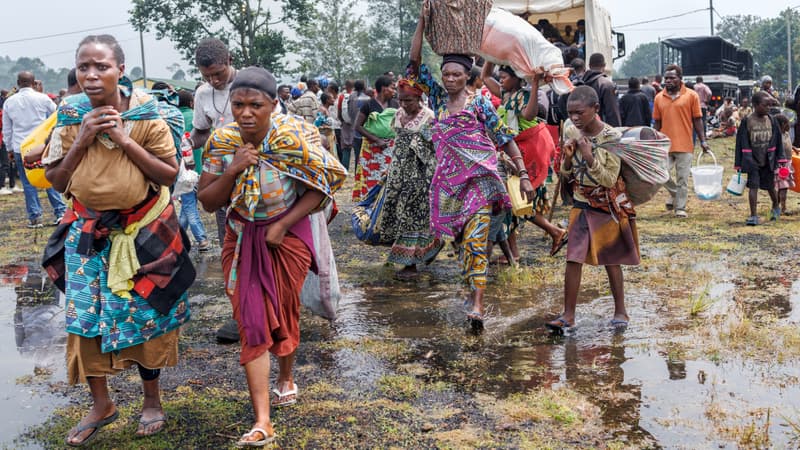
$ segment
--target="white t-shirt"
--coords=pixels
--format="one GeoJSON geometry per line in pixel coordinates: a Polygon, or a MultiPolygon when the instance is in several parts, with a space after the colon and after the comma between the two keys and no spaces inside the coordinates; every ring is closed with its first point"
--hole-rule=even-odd
{"type": "Polygon", "coordinates": [[[234,121],[230,104],[230,87],[232,83],[232,78],[231,82],[227,84],[224,90],[219,90],[215,89],[208,83],[204,83],[196,90],[194,98],[194,105],[193,128],[200,130],[207,130],[220,128],[225,125],[234,121]]]}

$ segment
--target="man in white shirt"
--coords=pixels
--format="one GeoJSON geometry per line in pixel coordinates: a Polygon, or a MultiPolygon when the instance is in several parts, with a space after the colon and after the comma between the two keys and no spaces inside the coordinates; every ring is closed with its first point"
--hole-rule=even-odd
{"type": "MultiPolygon", "coordinates": [[[[227,47],[221,40],[214,38],[208,38],[200,41],[195,52],[196,64],[205,82],[195,91],[194,102],[193,128],[190,137],[194,148],[204,147],[213,129],[221,127],[234,121],[230,103],[230,87],[238,71],[231,66],[232,58],[227,47]]],[[[217,332],[217,339],[224,343],[233,343],[239,340],[238,326],[233,319],[227,321],[217,332]]],[[[224,207],[215,212],[220,248],[224,242],[227,211],[224,207]]]]}
{"type": "MultiPolygon", "coordinates": [[[[55,111],[56,106],[47,95],[37,92],[33,88],[35,79],[33,73],[27,71],[19,72],[17,80],[18,92],[6,100],[3,105],[3,139],[7,149],[13,152],[20,179],[23,186],[29,223],[28,228],[38,228],[43,226],[42,209],[39,201],[37,189],[30,184],[26,176],[20,151],[21,143],[32,131],[55,111]]],[[[55,224],[59,223],[65,211],[66,207],[60,193],[49,187],[47,194],[55,215],[55,224]]]]}

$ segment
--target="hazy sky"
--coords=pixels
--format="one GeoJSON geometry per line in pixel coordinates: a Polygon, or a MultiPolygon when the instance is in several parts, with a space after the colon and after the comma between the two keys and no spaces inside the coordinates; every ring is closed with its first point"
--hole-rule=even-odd
{"type": "MultiPolygon", "coordinates": [[[[125,0],[28,0],[6,5],[2,8],[3,21],[0,25],[0,55],[7,55],[13,58],[24,56],[41,58],[50,68],[70,67],[74,61],[74,51],[80,39],[89,33],[108,33],[116,36],[125,50],[128,68],[141,65],[138,34],[127,24],[130,2],[125,0]],[[28,40],[35,37],[53,34],[67,33],[101,27],[109,27],[100,29],[44,39],[28,40]],[[24,12],[14,10],[24,6],[24,12]],[[22,39],[26,39],[21,42],[8,42],[22,39]]],[[[705,0],[676,0],[657,2],[646,0],[596,0],[608,10],[614,27],[679,14],[709,6],[705,0]]],[[[705,35],[709,33],[709,11],[702,11],[677,18],[648,24],[621,28],[627,37],[628,54],[639,44],[670,37],[705,35]]],[[[764,17],[773,17],[788,6],[800,5],[800,0],[758,0],[715,0],[714,6],[719,15],[715,15],[715,23],[721,16],[735,14],[752,14],[764,17]]],[[[167,40],[157,41],[154,34],[145,34],[144,39],[148,76],[170,77],[167,67],[176,62],[185,70],[190,68],[167,40]]]]}

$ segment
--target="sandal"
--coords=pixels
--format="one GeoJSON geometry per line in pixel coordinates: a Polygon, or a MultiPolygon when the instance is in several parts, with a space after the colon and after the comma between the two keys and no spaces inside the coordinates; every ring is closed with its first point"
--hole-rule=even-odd
{"type": "MultiPolygon", "coordinates": [[[[157,423],[162,422],[166,425],[167,418],[166,414],[161,416],[147,421],[140,418],[139,423],[139,428],[144,430],[150,425],[157,423]]],[[[138,428],[135,436],[140,437],[145,437],[154,435],[160,433],[164,429],[164,425],[163,425],[154,431],[149,433],[144,433],[144,432],[140,434],[138,428]]]]}
{"type": "Polygon", "coordinates": [[[74,435],[77,435],[89,429],[94,429],[91,434],[86,437],[83,441],[75,443],[71,442],[68,436],[65,440],[65,444],[72,447],[80,447],[88,444],[95,439],[98,432],[101,428],[110,424],[117,420],[119,414],[118,410],[111,415],[103,419],[80,426],[76,426],[74,435]]]}
{"type": "MultiPolygon", "coordinates": [[[[243,435],[235,445],[240,448],[247,447],[262,447],[274,441],[276,437],[274,432],[272,429],[272,435],[262,428],[258,427],[254,427],[248,432],[243,435]],[[254,433],[260,433],[264,437],[261,439],[256,441],[244,440],[249,437],[254,436],[254,433]]],[[[271,425],[269,428],[271,429],[271,425]]]]}
{"type": "Polygon", "coordinates": [[[563,229],[563,232],[557,239],[553,240],[553,242],[550,254],[551,257],[556,255],[563,247],[568,241],[568,231],[563,229]]]}
{"type": "Polygon", "coordinates": [[[627,328],[629,323],[629,319],[613,319],[610,321],[610,325],[616,330],[623,330],[627,328]]]}
{"type": "Polygon", "coordinates": [[[271,406],[276,408],[291,405],[297,402],[298,389],[297,385],[293,383],[293,388],[289,390],[281,393],[277,388],[272,391],[275,395],[275,397],[271,403],[271,406]]]}
{"type": "Polygon", "coordinates": [[[574,324],[568,323],[561,315],[559,317],[550,322],[545,323],[545,327],[549,329],[552,332],[559,334],[563,334],[567,330],[574,327],[574,324]]]}

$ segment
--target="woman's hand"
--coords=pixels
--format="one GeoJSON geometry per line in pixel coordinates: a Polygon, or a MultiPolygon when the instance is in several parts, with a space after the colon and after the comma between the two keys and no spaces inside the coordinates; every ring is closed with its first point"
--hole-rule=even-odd
{"type": "Polygon", "coordinates": [[[272,224],[268,226],[265,235],[265,239],[267,246],[275,248],[281,245],[286,234],[287,230],[282,221],[279,220],[272,224]]]}
{"type": "Polygon", "coordinates": [[[238,148],[234,156],[232,163],[228,166],[228,170],[235,174],[239,174],[249,167],[258,163],[259,151],[250,143],[248,143],[238,148]]]}
{"type": "Polygon", "coordinates": [[[84,150],[88,148],[99,133],[107,132],[117,125],[115,118],[119,118],[119,113],[111,106],[103,106],[94,109],[84,115],[78,133],[74,142],[72,148],[84,150]]]}
{"type": "Polygon", "coordinates": [[[530,180],[527,176],[520,179],[520,192],[525,199],[530,203],[534,202],[535,196],[535,192],[530,180]]]}
{"type": "Polygon", "coordinates": [[[372,140],[368,139],[370,143],[374,146],[376,146],[382,148],[387,148],[389,145],[389,140],[378,138],[376,138],[372,140]]]}

